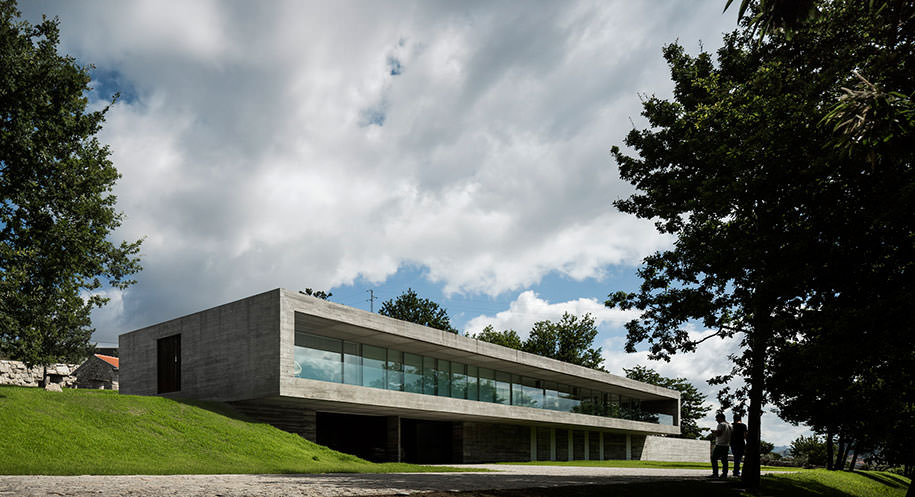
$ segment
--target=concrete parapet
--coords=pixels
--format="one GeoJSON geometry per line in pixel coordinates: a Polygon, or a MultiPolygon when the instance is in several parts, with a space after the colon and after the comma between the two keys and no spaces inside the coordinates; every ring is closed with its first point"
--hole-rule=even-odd
{"type": "Polygon", "coordinates": [[[657,461],[690,462],[708,462],[710,458],[710,445],[708,441],[655,436],[646,436],[644,442],[639,459],[657,461]]]}

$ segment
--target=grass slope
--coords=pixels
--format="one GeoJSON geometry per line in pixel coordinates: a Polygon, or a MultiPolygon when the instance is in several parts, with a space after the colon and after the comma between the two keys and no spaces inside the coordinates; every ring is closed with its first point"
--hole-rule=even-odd
{"type": "Polygon", "coordinates": [[[109,391],[67,389],[59,394],[36,388],[0,386],[0,474],[164,474],[283,473],[440,471],[444,469],[393,463],[377,464],[334,451],[268,425],[246,421],[222,403],[186,403],[165,398],[122,395],[109,391]]]}

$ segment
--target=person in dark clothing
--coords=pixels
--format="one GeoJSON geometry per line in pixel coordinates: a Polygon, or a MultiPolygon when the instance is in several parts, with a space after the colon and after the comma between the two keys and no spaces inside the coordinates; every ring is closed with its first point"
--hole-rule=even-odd
{"type": "Polygon", "coordinates": [[[741,463],[745,450],[748,427],[741,421],[741,416],[735,413],[733,417],[732,432],[730,442],[731,450],[734,457],[734,466],[733,475],[739,478],[741,469],[741,463]]]}

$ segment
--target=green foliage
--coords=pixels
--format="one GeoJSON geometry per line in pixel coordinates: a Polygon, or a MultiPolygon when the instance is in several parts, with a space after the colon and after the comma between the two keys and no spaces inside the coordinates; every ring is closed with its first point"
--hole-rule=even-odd
{"type": "Polygon", "coordinates": [[[73,58],[57,54],[59,31],[57,20],[44,20],[36,26],[17,20],[19,14],[13,1],[1,0],[0,5],[0,107],[0,351],[29,365],[46,365],[54,362],[79,360],[91,351],[91,309],[104,305],[108,299],[95,292],[105,281],[114,288],[123,289],[133,283],[128,277],[140,269],[137,256],[140,242],[113,243],[108,237],[121,223],[121,214],[115,210],[116,197],[111,193],[119,174],[109,159],[110,151],[96,140],[107,110],[88,112],[85,94],[90,89],[88,68],[77,64],[73,58]]]}
{"type": "Polygon", "coordinates": [[[407,464],[373,464],[353,456],[334,451],[263,423],[249,422],[225,404],[197,402],[185,403],[165,398],[120,395],[116,392],[66,389],[61,393],[46,392],[42,389],[1,386],[0,394],[0,474],[43,474],[52,475],[111,474],[191,474],[368,472],[425,471],[434,469],[407,464]]]}
{"type": "Polygon", "coordinates": [[[771,454],[775,447],[774,443],[768,442],[764,440],[760,440],[760,454],[763,455],[771,454]]]}
{"type": "Polygon", "coordinates": [[[815,436],[802,436],[796,439],[791,443],[789,451],[791,455],[799,465],[825,466],[827,462],[826,445],[822,438],[814,435],[815,436]]]}
{"type": "Polygon", "coordinates": [[[592,344],[598,333],[594,319],[590,314],[586,314],[580,318],[567,312],[555,323],[548,320],[540,321],[535,323],[528,338],[524,343],[523,350],[532,353],[574,364],[595,369],[602,370],[603,359],[601,355],[601,348],[592,348],[592,344]]]}
{"type": "Polygon", "coordinates": [[[304,291],[300,291],[300,293],[317,298],[324,300],[328,300],[333,295],[331,292],[327,292],[322,290],[318,290],[316,291],[310,288],[306,288],[304,291]]]}
{"type": "Polygon", "coordinates": [[[668,378],[661,375],[653,369],[640,365],[630,369],[624,369],[626,377],[635,380],[679,391],[681,395],[680,425],[682,438],[695,439],[701,439],[703,431],[709,431],[709,428],[700,428],[697,422],[711,410],[711,406],[706,404],[707,396],[701,392],[685,378],[668,378]]]}
{"type": "Polygon", "coordinates": [[[430,299],[420,298],[413,289],[409,288],[396,298],[383,302],[378,312],[382,315],[438,329],[457,334],[458,330],[452,327],[446,310],[430,299]]]}
{"type": "Polygon", "coordinates": [[[479,333],[470,337],[483,341],[499,345],[514,349],[521,350],[523,349],[523,344],[521,339],[517,332],[513,330],[496,331],[492,325],[488,325],[479,333]]]}
{"type": "MultiPolygon", "coordinates": [[[[654,221],[659,231],[676,236],[673,248],[647,256],[638,272],[643,282],[636,293],[612,293],[607,305],[643,311],[640,318],[627,324],[627,351],[647,342],[652,358],[668,359],[672,353],[693,351],[704,339],[735,336],[744,348],[733,357],[732,371],[712,381],[723,385],[735,376],[744,376],[746,386],[733,391],[726,387],[718,394],[724,406],[749,401],[748,485],[754,485],[760,414],[770,394],[781,406],[802,401],[806,413],[852,412],[853,405],[867,406],[881,413],[908,412],[913,400],[913,385],[897,373],[915,367],[912,322],[915,209],[914,143],[908,101],[915,92],[911,71],[915,61],[915,6],[910,2],[886,1],[877,9],[853,0],[814,3],[821,15],[791,14],[793,8],[807,13],[809,2],[745,2],[746,7],[776,23],[759,39],[751,22],[726,37],[715,59],[707,52],[690,57],[678,44],[664,48],[674,84],[673,99],[647,98],[642,106],[650,127],[629,132],[624,142],[638,154],[630,157],[615,146],[612,151],[622,178],[635,185],[638,193],[614,203],[621,211],[654,221]],[[686,326],[695,321],[712,331],[702,338],[690,335],[686,326]],[[795,364],[779,381],[774,365],[795,364]],[[822,366],[824,381],[807,381],[822,366]],[[780,15],[794,16],[797,24],[783,24],[780,15]],[[829,353],[825,358],[809,351],[810,346],[829,353]]],[[[888,417],[882,418],[881,429],[896,424],[888,417]]]]}
{"type": "Polygon", "coordinates": [[[580,318],[566,312],[559,321],[555,323],[549,320],[540,321],[534,324],[528,338],[523,342],[514,330],[495,331],[490,324],[473,338],[578,365],[603,371],[601,349],[591,347],[598,333],[594,318],[588,313],[580,318]]]}

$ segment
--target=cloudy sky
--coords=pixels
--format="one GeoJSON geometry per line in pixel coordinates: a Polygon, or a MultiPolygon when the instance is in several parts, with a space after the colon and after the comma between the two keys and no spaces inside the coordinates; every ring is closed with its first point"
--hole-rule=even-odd
{"type": "MultiPolygon", "coordinates": [[[[645,354],[624,354],[622,324],[633,315],[603,308],[607,293],[636,286],[635,268],[644,256],[671,243],[654,232],[652,225],[615,211],[610,203],[632,191],[619,177],[608,152],[633,125],[642,126],[639,95],[670,95],[671,85],[660,47],[677,40],[692,52],[720,47],[721,34],[736,26],[736,11],[722,14],[723,0],[552,2],[167,2],[159,1],[23,2],[23,16],[35,23],[44,14],[61,18],[61,50],[94,67],[91,105],[102,106],[120,91],[101,136],[122,176],[116,191],[125,220],[117,239],[145,238],[139,282],[124,293],[108,291],[112,303],[94,316],[99,344],[116,344],[117,334],[277,287],[330,289],[334,301],[369,310],[369,289],[378,297],[373,307],[411,287],[446,306],[456,327],[471,333],[488,324],[526,334],[534,321],[558,318],[564,311],[597,316],[608,370],[615,373],[645,361],[645,354]]],[[[667,376],[684,376],[711,393],[704,380],[725,370],[733,343],[709,341],[697,354],[651,365],[667,376]]],[[[763,438],[784,445],[802,431],[768,416],[763,438]]]]}

